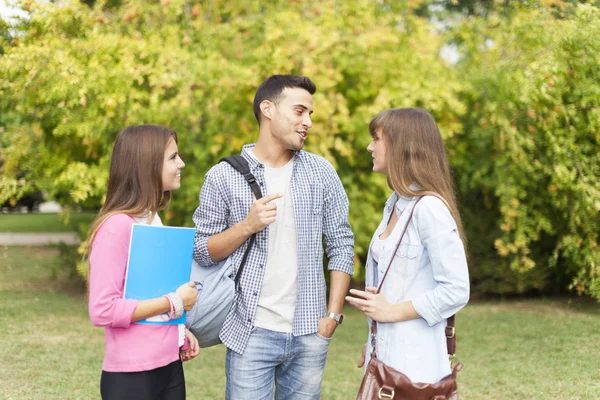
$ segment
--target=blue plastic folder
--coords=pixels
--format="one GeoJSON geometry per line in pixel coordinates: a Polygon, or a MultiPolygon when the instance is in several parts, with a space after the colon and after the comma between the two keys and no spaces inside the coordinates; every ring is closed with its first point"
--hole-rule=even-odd
{"type": "MultiPolygon", "coordinates": [[[[145,300],[160,297],[174,291],[180,286],[190,280],[195,232],[194,228],[171,227],[134,224],[132,228],[128,262],[124,290],[124,299],[145,300]]],[[[186,318],[185,314],[177,320],[169,320],[166,314],[139,321],[137,323],[152,324],[181,324],[185,323],[186,318]]]]}

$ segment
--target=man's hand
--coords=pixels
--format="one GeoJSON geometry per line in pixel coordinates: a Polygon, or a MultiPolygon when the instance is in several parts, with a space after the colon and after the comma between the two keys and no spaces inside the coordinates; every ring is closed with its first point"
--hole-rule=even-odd
{"type": "Polygon", "coordinates": [[[319,325],[318,334],[323,337],[327,338],[331,338],[333,336],[334,332],[337,327],[337,322],[332,318],[325,316],[326,317],[322,317],[319,321],[319,325]]]}
{"type": "Polygon", "coordinates": [[[207,241],[207,248],[210,258],[214,263],[223,260],[228,257],[237,249],[252,235],[262,230],[267,226],[275,221],[277,210],[276,204],[271,202],[276,199],[283,197],[283,194],[279,193],[269,195],[254,201],[249,213],[243,220],[228,229],[224,231],[209,237],[207,241]]]}
{"type": "Polygon", "coordinates": [[[250,235],[261,231],[270,224],[275,221],[277,213],[277,205],[272,201],[283,197],[283,193],[276,193],[265,196],[260,199],[254,201],[248,215],[244,220],[244,225],[250,235]]]}

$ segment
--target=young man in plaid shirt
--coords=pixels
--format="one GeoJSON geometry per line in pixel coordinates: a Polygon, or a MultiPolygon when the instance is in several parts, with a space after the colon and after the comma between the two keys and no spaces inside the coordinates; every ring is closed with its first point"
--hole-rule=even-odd
{"type": "Polygon", "coordinates": [[[226,163],[219,163],[208,172],[200,196],[200,204],[193,216],[196,225],[195,260],[201,265],[210,266],[228,257],[233,257],[233,266],[239,267],[250,236],[257,234],[256,240],[246,262],[240,282],[241,294],[237,296],[220,333],[220,338],[227,347],[226,366],[227,381],[226,399],[238,400],[281,399],[319,399],[322,378],[329,343],[337,326],[342,322],[342,308],[353,270],[354,238],[348,219],[348,199],[334,167],[325,159],[302,150],[312,124],[312,96],[317,88],[307,76],[274,75],[265,80],[257,90],[254,101],[254,112],[259,124],[259,135],[256,143],[244,146],[241,154],[247,161],[265,196],[257,201],[243,176],[226,163]],[[326,285],[323,270],[323,237],[328,261],[330,280],[329,300],[326,305],[326,285]]]}

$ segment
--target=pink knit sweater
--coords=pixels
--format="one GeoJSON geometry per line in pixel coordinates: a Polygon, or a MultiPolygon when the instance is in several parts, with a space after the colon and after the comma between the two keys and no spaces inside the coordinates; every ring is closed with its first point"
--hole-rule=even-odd
{"type": "Polygon", "coordinates": [[[179,358],[178,333],[178,325],[152,325],[131,323],[131,318],[137,306],[137,301],[123,299],[124,284],[132,226],[137,221],[125,214],[117,214],[108,218],[99,229],[94,240],[90,257],[90,278],[89,311],[90,319],[94,325],[105,327],[105,353],[102,369],[108,372],[131,372],[151,370],[171,363],[179,358]]]}

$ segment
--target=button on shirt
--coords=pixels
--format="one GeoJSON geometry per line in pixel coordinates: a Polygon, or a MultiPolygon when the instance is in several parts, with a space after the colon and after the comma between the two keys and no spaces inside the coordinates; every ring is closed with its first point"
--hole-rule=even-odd
{"type": "MultiPolygon", "coordinates": [[[[381,290],[388,302],[396,304],[406,301],[412,301],[413,306],[421,318],[393,323],[379,323],[376,346],[378,359],[405,374],[415,382],[435,383],[450,373],[445,333],[446,319],[464,307],[469,297],[469,277],[466,257],[463,244],[458,234],[456,224],[445,204],[436,196],[426,196],[416,205],[414,213],[398,251],[394,251],[416,198],[399,197],[394,193],[387,201],[382,220],[373,237],[373,241],[385,230],[394,206],[398,215],[398,220],[388,240],[384,241],[379,254],[379,262],[375,262],[371,250],[367,258],[366,281],[367,286],[377,286],[391,260],[391,267],[381,290]]],[[[367,355],[371,352],[369,339],[367,355]]]]}
{"type": "MultiPolygon", "coordinates": [[[[298,290],[292,333],[296,336],[317,333],[319,320],[326,312],[326,286],[323,271],[323,236],[329,262],[328,269],[353,274],[354,238],[348,219],[348,200],[340,180],[332,165],[323,158],[304,151],[294,152],[294,165],[291,181],[291,188],[296,221],[298,276],[298,290]]],[[[196,227],[194,258],[201,266],[216,266],[208,253],[207,242],[209,237],[224,231],[243,220],[249,213],[254,197],[248,184],[240,173],[236,171],[227,163],[219,163],[207,173],[200,195],[200,204],[193,217],[196,227]]],[[[259,297],[252,294],[260,293],[267,259],[269,227],[259,232],[244,267],[240,283],[241,293],[237,294],[220,334],[221,341],[230,349],[242,354],[250,336],[259,297]]],[[[248,161],[250,169],[264,191],[264,165],[249,154],[248,150],[255,146],[245,145],[241,154],[248,161]]],[[[238,268],[247,245],[247,241],[231,254],[233,265],[238,268]]]]}

